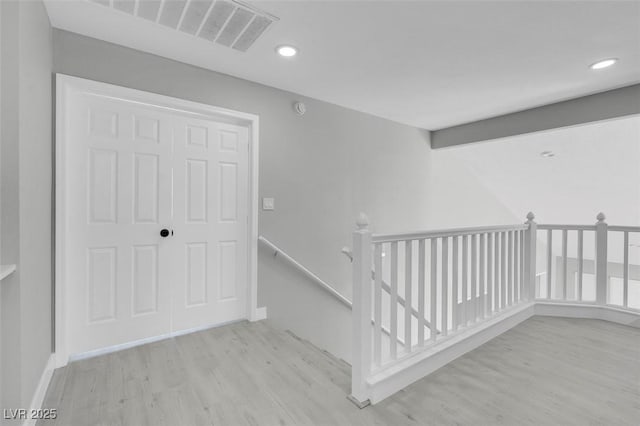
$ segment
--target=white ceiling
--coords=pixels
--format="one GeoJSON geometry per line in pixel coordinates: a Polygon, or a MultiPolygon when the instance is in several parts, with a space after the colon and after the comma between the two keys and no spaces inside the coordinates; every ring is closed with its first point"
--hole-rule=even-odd
{"type": "Polygon", "coordinates": [[[533,211],[539,223],[560,223],[595,224],[598,212],[605,212],[608,224],[619,225],[640,226],[640,115],[505,138],[497,140],[432,151],[432,161],[446,161],[466,165],[478,181],[484,185],[517,217],[523,220],[528,211],[533,211]],[[541,157],[540,152],[551,150],[556,156],[549,158],[541,157]]]}
{"type": "Polygon", "coordinates": [[[281,18],[245,54],[97,4],[82,0],[44,0],[53,26],[304,95],[414,126],[433,130],[640,82],[640,2],[636,1],[407,1],[252,1],[254,5],[281,18]],[[295,59],[282,59],[273,52],[276,45],[294,43],[301,52],[295,59]],[[587,68],[592,62],[609,57],[621,58],[616,66],[595,72],[587,68]]]}

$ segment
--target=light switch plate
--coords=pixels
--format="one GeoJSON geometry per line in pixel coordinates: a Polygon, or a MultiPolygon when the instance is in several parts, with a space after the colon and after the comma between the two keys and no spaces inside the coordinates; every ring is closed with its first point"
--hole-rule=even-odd
{"type": "Polygon", "coordinates": [[[275,202],[274,198],[263,198],[263,201],[262,206],[263,210],[274,210],[275,206],[275,202]]]}

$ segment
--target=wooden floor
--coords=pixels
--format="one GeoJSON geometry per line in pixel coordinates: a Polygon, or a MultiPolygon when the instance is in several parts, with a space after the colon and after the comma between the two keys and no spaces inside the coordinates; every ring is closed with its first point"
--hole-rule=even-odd
{"type": "Polygon", "coordinates": [[[58,420],[40,421],[39,425],[357,425],[640,425],[640,330],[602,321],[534,317],[375,406],[359,410],[346,399],[350,381],[350,366],[286,332],[275,330],[267,322],[241,323],[184,336],[70,364],[54,373],[43,408],[58,408],[58,420]]]}

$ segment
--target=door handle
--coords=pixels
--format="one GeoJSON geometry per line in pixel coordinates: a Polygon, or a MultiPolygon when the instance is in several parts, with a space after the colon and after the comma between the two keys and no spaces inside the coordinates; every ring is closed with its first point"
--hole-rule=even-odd
{"type": "Polygon", "coordinates": [[[170,231],[169,230],[165,228],[160,231],[160,236],[164,238],[168,237],[170,233],[170,231]]]}

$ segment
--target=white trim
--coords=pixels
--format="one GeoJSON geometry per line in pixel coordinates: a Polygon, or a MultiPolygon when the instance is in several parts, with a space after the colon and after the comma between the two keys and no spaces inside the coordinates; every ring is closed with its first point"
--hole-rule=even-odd
{"type": "Polygon", "coordinates": [[[66,189],[67,185],[66,160],[66,144],[62,142],[66,133],[67,119],[60,113],[67,102],[67,93],[70,89],[70,81],[56,74],[56,132],[55,153],[56,157],[55,164],[55,207],[54,211],[55,225],[54,237],[55,243],[55,282],[54,286],[55,326],[55,341],[56,367],[61,367],[67,364],[68,358],[66,334],[67,336],[66,308],[65,299],[66,295],[64,283],[66,279],[66,241],[64,237],[67,233],[66,210],[66,189]]]}
{"type": "MultiPolygon", "coordinates": [[[[37,419],[30,417],[32,410],[37,410],[41,408],[48,388],[56,365],[55,358],[55,354],[50,354],[37,386],[30,404],[29,410],[27,414],[28,418],[23,422],[23,426],[31,426],[36,424],[37,419]]],[[[44,407],[47,408],[58,408],[56,407],[44,407]]]]}
{"type": "Polygon", "coordinates": [[[545,302],[537,301],[534,308],[535,315],[544,316],[553,316],[569,318],[598,319],[613,322],[619,324],[640,328],[640,312],[635,312],[607,305],[607,306],[588,304],[582,304],[555,302],[545,302]]]}
{"type": "Polygon", "coordinates": [[[16,271],[16,265],[14,264],[9,264],[7,265],[0,265],[0,280],[2,280],[12,274],[12,273],[16,271]]]}
{"type": "Polygon", "coordinates": [[[419,239],[434,238],[477,234],[497,232],[508,231],[519,231],[528,230],[528,224],[516,224],[514,225],[507,225],[461,228],[438,230],[431,230],[391,234],[373,234],[372,239],[374,243],[380,243],[400,241],[419,239]]]}
{"type": "Polygon", "coordinates": [[[266,306],[264,307],[260,307],[255,310],[255,315],[254,319],[251,320],[253,321],[258,321],[263,320],[267,318],[267,308],[266,306]]]}
{"type": "Polygon", "coordinates": [[[622,232],[640,232],[640,227],[636,226],[613,226],[611,225],[607,227],[609,231],[622,232]]]}
{"type": "Polygon", "coordinates": [[[266,306],[263,311],[258,312],[257,289],[258,275],[258,238],[259,227],[258,223],[259,201],[259,119],[256,114],[249,129],[250,136],[249,155],[250,168],[249,166],[249,209],[250,215],[248,219],[249,223],[248,232],[249,243],[248,248],[248,260],[249,266],[248,273],[249,277],[250,289],[247,299],[248,307],[247,306],[248,318],[251,322],[266,318],[266,306]]]}
{"type": "Polygon", "coordinates": [[[139,346],[172,338],[192,333],[203,331],[220,327],[244,321],[244,319],[240,320],[236,320],[220,323],[206,325],[164,334],[121,344],[111,346],[94,350],[72,355],[69,358],[69,362],[77,361],[107,354],[139,346]]]}
{"type": "Polygon", "coordinates": [[[257,302],[257,266],[259,178],[258,170],[259,158],[259,119],[257,115],[232,110],[157,94],[56,73],[56,162],[55,166],[56,192],[55,223],[55,315],[56,367],[67,365],[69,357],[68,350],[65,301],[66,265],[66,201],[67,176],[65,168],[67,120],[64,109],[70,91],[99,93],[112,98],[123,99],[129,102],[139,102],[161,108],[186,112],[235,124],[246,126],[250,133],[249,146],[249,211],[247,235],[248,243],[247,265],[248,269],[247,304],[246,317],[253,322],[264,317],[265,311],[258,311],[257,302]]]}
{"type": "Polygon", "coordinates": [[[534,315],[534,307],[532,303],[526,303],[512,308],[468,330],[453,336],[439,344],[427,348],[410,356],[396,364],[373,375],[366,380],[369,390],[369,400],[375,404],[390,396],[414,382],[421,379],[466,353],[478,347],[505,332],[534,315]]]}

